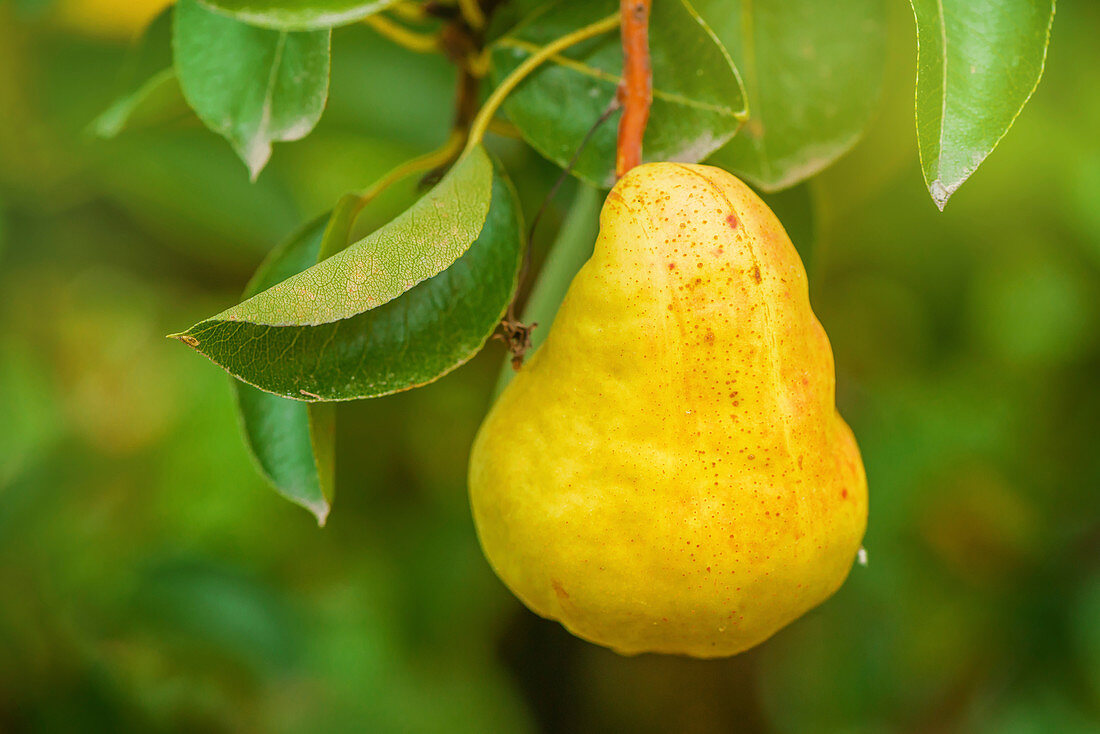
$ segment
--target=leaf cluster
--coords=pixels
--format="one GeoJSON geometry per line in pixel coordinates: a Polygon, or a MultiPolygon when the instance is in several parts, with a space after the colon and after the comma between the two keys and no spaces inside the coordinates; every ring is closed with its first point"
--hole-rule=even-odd
{"type": "MultiPolygon", "coordinates": [[[[494,135],[514,136],[581,181],[574,210],[533,290],[525,321],[538,321],[537,347],[570,280],[590,247],[600,191],[614,184],[616,101],[623,61],[617,33],[587,32],[618,9],[616,0],[503,0],[181,0],[154,20],[130,53],[116,101],[93,122],[93,132],[104,138],[193,116],[231,145],[255,181],[279,144],[302,139],[314,129],[328,105],[332,53],[344,25],[366,23],[379,33],[378,43],[397,43],[417,52],[443,54],[456,65],[456,102],[452,139],[422,165],[400,170],[365,192],[350,192],[333,204],[332,212],[306,225],[270,252],[239,303],[175,336],[234,375],[245,435],[263,473],[283,494],[325,519],[333,490],[332,401],[377,397],[430,383],[464,363],[482,348],[515,298],[526,244],[521,201],[490,140],[480,140],[475,114],[494,135]],[[354,234],[357,217],[380,190],[414,173],[424,177],[421,195],[404,213],[376,231],[354,234]],[[509,90],[499,110],[480,102],[491,87],[509,90]],[[563,39],[571,41],[534,66],[534,56],[563,39]]],[[[662,0],[654,4],[650,36],[654,102],[644,141],[645,160],[706,161],[725,167],[771,196],[778,210],[794,201],[801,221],[811,218],[812,204],[804,184],[850,149],[871,123],[880,95],[890,13],[885,0],[662,0]]],[[[1053,0],[912,0],[918,40],[916,114],[918,146],[929,191],[940,209],[1001,140],[1032,93],[1042,73],[1054,10],[1053,0]]]]}

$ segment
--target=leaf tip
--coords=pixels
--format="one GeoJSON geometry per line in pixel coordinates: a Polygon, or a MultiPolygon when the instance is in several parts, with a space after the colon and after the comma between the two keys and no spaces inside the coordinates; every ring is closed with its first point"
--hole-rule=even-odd
{"type": "Polygon", "coordinates": [[[250,182],[255,183],[271,157],[272,149],[270,143],[262,140],[257,140],[238,148],[239,156],[248,169],[250,182]]]}
{"type": "Polygon", "coordinates": [[[99,116],[94,119],[83,128],[82,135],[87,140],[109,140],[115,138],[121,130],[121,125],[110,114],[113,110],[107,110],[99,116]]]}
{"type": "Polygon", "coordinates": [[[330,503],[326,500],[322,500],[317,502],[306,502],[302,503],[303,507],[313,514],[317,522],[318,528],[325,528],[331,508],[330,503]]]}
{"type": "Polygon", "coordinates": [[[958,188],[958,184],[951,186],[944,185],[941,180],[937,179],[929,183],[929,191],[934,203],[941,212],[944,211],[947,202],[952,195],[958,188]]]}
{"type": "Polygon", "coordinates": [[[197,348],[199,345],[199,340],[187,332],[180,332],[166,335],[166,338],[177,340],[193,348],[197,348]]]}

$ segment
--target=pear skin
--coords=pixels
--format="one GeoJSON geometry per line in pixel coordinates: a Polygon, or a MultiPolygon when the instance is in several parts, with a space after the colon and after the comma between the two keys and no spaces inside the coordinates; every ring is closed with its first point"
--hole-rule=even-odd
{"type": "Polygon", "coordinates": [[[809,306],[806,276],[800,258],[774,214],[747,186],[729,173],[710,166],[657,163],[636,167],[614,187],[603,206],[594,254],[574,279],[546,340],[502,393],[478,433],[471,455],[469,486],[474,517],[484,553],[500,578],[533,612],[559,621],[577,636],[626,654],[655,652],[707,657],[729,656],[754,646],[830,596],[844,581],[860,546],[867,518],[866,480],[856,441],[835,407],[833,357],[828,339],[809,306]]]}

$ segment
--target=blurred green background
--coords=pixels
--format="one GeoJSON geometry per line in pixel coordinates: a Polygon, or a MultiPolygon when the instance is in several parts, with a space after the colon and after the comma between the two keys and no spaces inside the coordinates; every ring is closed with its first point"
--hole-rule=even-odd
{"type": "MultiPolygon", "coordinates": [[[[191,120],[97,142],[84,131],[110,100],[128,36],[153,3],[97,0],[4,0],[0,13],[0,732],[895,732],[1100,732],[1100,97],[1096,90],[1100,4],[1086,0],[1060,2],[1046,76],[1008,137],[940,215],[920,180],[912,115],[915,41],[907,4],[895,3],[883,107],[862,143],[809,186],[815,215],[808,240],[812,298],[836,350],[839,405],[861,442],[871,489],[868,559],[833,599],[747,655],[711,662],[655,656],[624,658],[578,640],[526,611],[497,581],[480,554],[466,500],[466,455],[504,357],[500,343],[435,385],[395,397],[340,406],[337,501],[326,529],[263,485],[241,442],[226,374],[165,336],[231,304],[266,251],[296,226],[402,159],[440,144],[451,120],[453,71],[442,59],[401,51],[360,25],[335,31],[331,103],[313,136],[281,146],[255,186],[225,142],[191,120]]],[[[557,172],[514,141],[494,141],[533,213],[557,172]]],[[[535,243],[537,263],[572,197],[569,185],[556,199],[535,243]]]]}

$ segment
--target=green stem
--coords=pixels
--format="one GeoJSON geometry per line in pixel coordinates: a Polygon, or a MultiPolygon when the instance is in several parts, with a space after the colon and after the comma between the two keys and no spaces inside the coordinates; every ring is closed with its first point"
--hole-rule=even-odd
{"type": "Polygon", "coordinates": [[[429,170],[444,165],[455,158],[461,147],[463,137],[460,132],[454,131],[440,148],[405,162],[393,169],[360,195],[360,207],[364,206],[392,184],[412,174],[429,170]]]}
{"type": "Polygon", "coordinates": [[[436,53],[441,50],[438,34],[422,33],[408,29],[379,14],[374,14],[363,19],[364,23],[372,28],[379,34],[400,46],[416,53],[436,53]]]}
{"type": "Polygon", "coordinates": [[[480,30],[484,28],[486,24],[486,17],[477,0],[458,0],[458,4],[462,15],[467,24],[474,30],[480,30]]]}
{"type": "Polygon", "coordinates": [[[493,117],[509,93],[538,66],[548,59],[573,45],[617,28],[620,22],[620,15],[616,13],[561,37],[541,48],[525,60],[499,84],[481,108],[471,127],[465,151],[468,151],[480,144],[493,117]]]}

